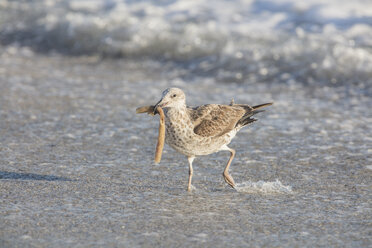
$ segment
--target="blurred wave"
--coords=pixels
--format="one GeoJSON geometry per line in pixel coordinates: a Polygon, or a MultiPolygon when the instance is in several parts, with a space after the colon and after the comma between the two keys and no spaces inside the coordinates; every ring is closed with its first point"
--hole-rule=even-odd
{"type": "Polygon", "coordinates": [[[9,1],[0,1],[0,43],[4,46],[27,46],[40,53],[57,52],[67,55],[96,55],[105,58],[152,59],[170,61],[186,67],[191,71],[200,75],[214,75],[219,81],[250,82],[272,81],[299,82],[310,84],[356,84],[363,88],[369,87],[372,83],[372,2],[364,0],[353,1],[339,0],[330,0],[325,3],[321,0],[314,0],[303,2],[292,0],[274,0],[258,1],[252,0],[216,1],[212,3],[208,1],[167,0],[159,1],[83,0],[9,1]]]}

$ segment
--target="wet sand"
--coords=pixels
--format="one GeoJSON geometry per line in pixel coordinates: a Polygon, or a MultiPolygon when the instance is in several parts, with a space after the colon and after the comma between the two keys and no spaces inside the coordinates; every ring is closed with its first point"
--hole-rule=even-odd
{"type": "Polygon", "coordinates": [[[34,54],[26,49],[16,53],[8,49],[0,56],[0,247],[264,247],[371,247],[372,166],[370,96],[368,91],[346,86],[337,87],[276,84],[265,83],[252,85],[215,82],[209,78],[188,76],[184,71],[170,64],[147,61],[107,60],[102,61],[96,57],[69,57],[34,54]],[[209,103],[229,103],[232,97],[236,103],[257,104],[272,100],[276,104],[259,116],[259,121],[240,132],[230,146],[238,151],[230,170],[237,183],[245,184],[241,193],[229,188],[224,182],[221,174],[229,155],[223,152],[195,159],[193,184],[197,189],[191,193],[186,192],[188,167],[186,158],[166,146],[161,163],[155,166],[153,158],[157,135],[157,118],[135,114],[135,107],[155,103],[160,97],[162,90],[170,86],[184,87],[190,105],[209,103]],[[280,184],[278,189],[273,186],[277,179],[280,184]]]}

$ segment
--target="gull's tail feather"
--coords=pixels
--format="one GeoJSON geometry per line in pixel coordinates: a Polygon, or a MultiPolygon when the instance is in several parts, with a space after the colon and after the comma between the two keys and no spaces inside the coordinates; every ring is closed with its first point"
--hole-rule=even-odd
{"type": "Polygon", "coordinates": [[[253,122],[257,121],[257,119],[251,117],[256,114],[265,111],[263,110],[258,110],[264,107],[272,105],[274,103],[264,103],[266,104],[262,104],[251,107],[248,108],[250,108],[248,112],[240,119],[236,125],[236,126],[240,126],[242,127],[247,125],[253,122]]]}
{"type": "Polygon", "coordinates": [[[252,107],[254,111],[261,108],[272,105],[274,103],[272,102],[270,103],[266,103],[258,105],[252,107]]]}
{"type": "Polygon", "coordinates": [[[257,121],[257,119],[249,117],[247,118],[242,119],[238,122],[241,127],[242,125],[242,127],[247,125],[253,122],[257,121]]]}

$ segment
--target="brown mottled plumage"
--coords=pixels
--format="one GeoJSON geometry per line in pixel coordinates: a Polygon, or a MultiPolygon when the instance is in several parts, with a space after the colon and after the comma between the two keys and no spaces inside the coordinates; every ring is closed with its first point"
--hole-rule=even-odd
{"type": "Polygon", "coordinates": [[[233,105],[233,106],[213,104],[206,105],[200,106],[193,109],[188,109],[189,114],[192,121],[194,125],[194,132],[199,135],[204,137],[213,136],[220,136],[225,134],[229,132],[235,128],[238,123],[241,124],[241,119],[244,117],[250,117],[253,112],[253,108],[247,105],[233,105]]]}
{"type": "Polygon", "coordinates": [[[158,107],[163,108],[165,116],[166,133],[165,138],[165,142],[173,148],[188,157],[189,165],[189,179],[188,190],[191,191],[191,181],[193,172],[192,163],[195,156],[206,155],[223,150],[230,151],[231,155],[223,173],[224,179],[230,186],[235,187],[234,179],[229,175],[228,170],[236,151],[227,146],[241,128],[250,123],[256,121],[252,116],[260,111],[260,108],[271,105],[273,103],[267,103],[251,107],[248,105],[231,103],[231,105],[209,104],[193,108],[186,106],[186,100],[184,92],[177,88],[169,88],[164,91],[162,98],[155,106],[150,108],[156,109],[158,107]]]}

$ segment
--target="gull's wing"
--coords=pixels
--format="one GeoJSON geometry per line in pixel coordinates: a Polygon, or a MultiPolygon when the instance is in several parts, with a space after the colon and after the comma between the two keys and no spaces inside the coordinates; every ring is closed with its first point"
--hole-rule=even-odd
{"type": "Polygon", "coordinates": [[[191,119],[194,125],[194,132],[199,135],[205,137],[212,137],[219,136],[225,134],[234,129],[239,120],[253,110],[250,106],[246,105],[233,105],[233,106],[213,104],[205,105],[193,108],[188,108],[188,112],[191,119]]]}

